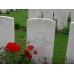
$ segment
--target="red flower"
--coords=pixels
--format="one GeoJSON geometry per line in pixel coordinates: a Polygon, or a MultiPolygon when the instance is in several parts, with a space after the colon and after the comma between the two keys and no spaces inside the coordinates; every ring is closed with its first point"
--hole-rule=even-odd
{"type": "Polygon", "coordinates": [[[25,49],[27,50],[24,50],[24,53],[27,55],[29,55],[29,50],[25,49]]]}
{"type": "Polygon", "coordinates": [[[28,48],[30,50],[31,50],[35,47],[33,45],[29,45],[28,48]]]}
{"type": "Polygon", "coordinates": [[[38,53],[37,50],[34,50],[34,54],[36,55],[38,53]]]}
{"type": "Polygon", "coordinates": [[[30,54],[29,53],[28,58],[32,58],[32,54],[30,54]]]}
{"type": "Polygon", "coordinates": [[[17,51],[21,50],[21,48],[17,43],[13,42],[9,42],[5,47],[5,49],[7,49],[13,52],[13,51],[17,51]]]}

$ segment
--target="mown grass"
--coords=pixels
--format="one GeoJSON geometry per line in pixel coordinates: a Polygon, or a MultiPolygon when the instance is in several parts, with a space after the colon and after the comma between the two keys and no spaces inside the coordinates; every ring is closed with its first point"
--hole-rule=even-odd
{"type": "Polygon", "coordinates": [[[26,24],[28,16],[28,10],[26,9],[22,9],[24,10],[13,11],[15,12],[9,12],[9,14],[6,13],[0,14],[0,16],[7,16],[14,17],[14,19],[15,23],[19,23],[20,26],[26,26],[26,24]]]}
{"type": "Polygon", "coordinates": [[[69,35],[59,34],[61,33],[56,33],[55,36],[54,51],[53,52],[53,63],[56,64],[61,64],[65,63],[66,52],[67,48],[68,36],[69,35]]]}
{"type": "Polygon", "coordinates": [[[15,41],[20,45],[22,50],[26,49],[26,32],[24,31],[19,30],[15,30],[15,41]]]}

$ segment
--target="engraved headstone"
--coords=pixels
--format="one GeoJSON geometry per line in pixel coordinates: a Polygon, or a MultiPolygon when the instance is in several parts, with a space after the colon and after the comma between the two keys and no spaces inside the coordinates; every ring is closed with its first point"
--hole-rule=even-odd
{"type": "Polygon", "coordinates": [[[55,27],[56,23],[54,20],[42,18],[35,18],[31,19],[28,19],[27,24],[27,46],[31,44],[34,45],[35,49],[38,50],[38,54],[37,55],[33,55],[32,60],[36,62],[37,63],[52,63],[53,52],[54,44],[55,31],[55,27]]]}
{"type": "Polygon", "coordinates": [[[15,41],[14,40],[14,18],[5,16],[0,16],[0,47],[3,46],[4,46],[9,42],[15,41]]]}
{"type": "Polygon", "coordinates": [[[68,43],[66,55],[66,63],[68,64],[72,64],[73,63],[74,65],[74,22],[71,22],[69,35],[68,43]]]}

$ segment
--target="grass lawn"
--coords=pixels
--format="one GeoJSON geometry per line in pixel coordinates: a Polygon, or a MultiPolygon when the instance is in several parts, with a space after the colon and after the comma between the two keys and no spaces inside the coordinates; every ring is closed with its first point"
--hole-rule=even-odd
{"type": "MultiPolygon", "coordinates": [[[[67,46],[68,39],[68,35],[63,34],[59,33],[56,33],[55,36],[54,50],[53,53],[53,63],[56,64],[61,64],[65,63],[65,59],[67,46]]],[[[17,12],[18,11],[14,12],[10,12],[10,14],[0,14],[0,15],[11,16],[15,18],[15,23],[19,23],[21,27],[22,26],[24,26],[22,25],[26,26],[26,22],[28,17],[28,10],[20,10],[17,12]]],[[[22,52],[26,47],[26,40],[25,42],[26,36],[26,32],[24,31],[19,30],[15,30],[15,40],[22,48],[22,52]]],[[[69,23],[68,22],[68,24],[69,24],[69,23]]]]}
{"type": "Polygon", "coordinates": [[[61,33],[56,33],[55,36],[54,51],[53,54],[53,63],[57,64],[61,64],[65,63],[65,59],[67,47],[68,37],[68,35],[60,34],[61,33]]]}
{"type": "Polygon", "coordinates": [[[28,17],[28,10],[22,9],[24,10],[13,11],[15,12],[9,12],[9,14],[6,13],[0,14],[0,16],[7,16],[14,17],[14,19],[15,23],[19,23],[20,26],[26,26],[26,24],[27,20],[26,20],[28,17]]]}

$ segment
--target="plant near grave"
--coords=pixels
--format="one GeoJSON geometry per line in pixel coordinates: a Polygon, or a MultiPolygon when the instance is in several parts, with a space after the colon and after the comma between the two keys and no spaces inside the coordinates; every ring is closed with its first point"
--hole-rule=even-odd
{"type": "Polygon", "coordinates": [[[10,9],[11,12],[13,12],[13,9],[10,9]]]}
{"type": "Polygon", "coordinates": [[[67,35],[69,34],[69,28],[65,27],[63,29],[58,31],[58,33],[61,33],[67,35]]]}
{"type": "MultiPolygon", "coordinates": [[[[23,51],[25,52],[22,53],[21,48],[16,42],[11,42],[7,43],[7,44],[4,48],[5,54],[4,59],[6,64],[30,64],[34,62],[31,61],[32,55],[30,52],[31,51],[35,48],[34,47],[33,45],[29,45],[27,49],[23,51]]],[[[34,54],[36,55],[37,54],[37,50],[34,50],[34,54]]]]}
{"type": "Polygon", "coordinates": [[[15,23],[15,28],[16,30],[20,29],[20,25],[17,23],[15,23]]]}
{"type": "Polygon", "coordinates": [[[0,9],[0,14],[2,14],[2,11],[0,9]]]}
{"type": "Polygon", "coordinates": [[[22,56],[20,62],[20,63],[25,63],[26,62],[28,64],[32,64],[33,63],[34,64],[33,60],[32,62],[31,60],[33,52],[36,56],[38,52],[36,49],[35,50],[33,45],[30,45],[24,50],[24,54],[20,56],[22,56]],[[23,59],[23,62],[22,61],[23,59]]]}
{"type": "Polygon", "coordinates": [[[19,55],[19,51],[21,51],[21,47],[15,42],[9,42],[4,48],[5,54],[5,58],[4,56],[5,62],[5,63],[9,64],[18,63],[19,58],[20,56],[19,55]]]}
{"type": "Polygon", "coordinates": [[[0,49],[0,64],[5,63],[4,58],[4,53],[3,46],[1,46],[0,49]]]}
{"type": "Polygon", "coordinates": [[[8,14],[11,12],[7,11],[5,12],[8,14]]]}

